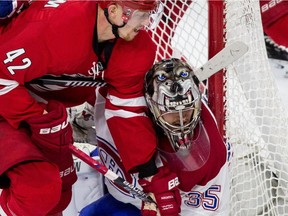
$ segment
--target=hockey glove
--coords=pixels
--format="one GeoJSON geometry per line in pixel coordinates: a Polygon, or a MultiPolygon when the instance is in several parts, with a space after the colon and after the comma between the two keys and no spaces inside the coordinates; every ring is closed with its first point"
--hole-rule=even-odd
{"type": "Polygon", "coordinates": [[[30,126],[31,132],[31,139],[38,147],[44,155],[49,161],[54,163],[58,165],[60,171],[60,175],[62,179],[62,189],[63,191],[71,188],[72,184],[77,180],[76,173],[74,167],[72,154],[68,146],[73,144],[72,131],[71,125],[68,122],[67,112],[65,106],[58,102],[54,101],[50,101],[47,105],[46,110],[48,113],[41,116],[33,117],[27,120],[27,122],[30,126]]]}
{"type": "Polygon", "coordinates": [[[151,196],[156,201],[157,205],[150,203],[145,203],[147,202],[142,203],[142,207],[141,212],[143,216],[155,216],[160,214],[162,216],[178,216],[181,210],[180,208],[181,204],[181,198],[179,190],[177,186],[179,185],[178,178],[174,173],[170,172],[168,168],[161,167],[156,175],[148,178],[138,180],[139,184],[142,186],[143,190],[151,196]]]}
{"type": "MultiPolygon", "coordinates": [[[[71,122],[72,127],[73,131],[73,136],[74,142],[81,143],[88,143],[92,145],[97,145],[96,134],[96,132],[94,128],[93,129],[94,123],[93,110],[88,110],[87,112],[86,106],[81,112],[77,113],[73,116],[73,120],[71,122]]],[[[92,105],[90,109],[93,109],[92,105]]],[[[72,110],[72,109],[73,108],[69,109],[72,110]]]]}

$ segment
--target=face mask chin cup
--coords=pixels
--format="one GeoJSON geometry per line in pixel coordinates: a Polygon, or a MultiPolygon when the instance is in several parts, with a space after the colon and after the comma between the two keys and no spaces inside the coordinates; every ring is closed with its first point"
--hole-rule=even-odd
{"type": "Polygon", "coordinates": [[[160,151],[160,156],[168,163],[171,170],[177,171],[181,170],[182,171],[194,171],[199,169],[203,166],[205,165],[209,158],[210,154],[210,141],[207,133],[205,128],[204,127],[201,122],[199,122],[197,128],[198,131],[195,133],[190,147],[186,149],[181,149],[181,148],[176,152],[169,152],[160,147],[158,147],[159,153],[160,151]]]}

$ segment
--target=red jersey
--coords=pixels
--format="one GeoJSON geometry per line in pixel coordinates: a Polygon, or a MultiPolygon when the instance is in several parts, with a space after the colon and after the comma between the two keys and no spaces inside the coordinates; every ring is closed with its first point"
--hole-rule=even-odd
{"type": "MultiPolygon", "coordinates": [[[[94,32],[97,21],[97,2],[91,1],[56,2],[52,1],[36,1],[31,4],[29,8],[23,12],[7,26],[1,28],[0,41],[0,115],[16,128],[20,122],[34,115],[43,114],[43,108],[28,91],[25,84],[33,79],[46,75],[65,75],[97,76],[102,77],[107,84],[106,110],[113,111],[106,118],[113,137],[119,150],[122,154],[123,161],[127,170],[148,161],[155,152],[156,141],[154,132],[151,128],[151,121],[142,114],[146,111],[146,107],[143,103],[137,104],[137,98],[143,97],[143,92],[144,75],[151,67],[155,59],[156,47],[149,36],[145,31],[140,31],[134,40],[129,42],[119,39],[114,44],[107,67],[103,72],[95,67],[99,61],[99,53],[97,56],[93,48],[94,32]],[[141,156],[135,156],[135,151],[142,152],[141,156]],[[121,113],[129,113],[128,117],[121,113]]],[[[33,92],[46,99],[57,99],[71,105],[76,105],[83,102],[96,93],[93,88],[74,88],[66,89],[58,88],[53,92],[51,88],[38,88],[34,86],[33,92]]]]}

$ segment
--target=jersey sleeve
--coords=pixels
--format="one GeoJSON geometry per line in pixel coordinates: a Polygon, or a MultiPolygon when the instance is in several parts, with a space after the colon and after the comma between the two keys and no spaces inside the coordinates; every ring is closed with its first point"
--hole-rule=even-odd
{"type": "Polygon", "coordinates": [[[34,78],[44,75],[47,71],[47,67],[49,59],[47,53],[42,50],[46,50],[45,39],[42,33],[44,28],[38,23],[32,23],[24,27],[23,25],[17,25],[0,36],[1,43],[0,48],[0,115],[6,119],[13,127],[18,127],[21,121],[32,115],[38,115],[43,113],[43,109],[30,95],[24,86],[25,82],[29,81],[34,78]],[[43,38],[40,41],[39,38],[43,38]]]}
{"type": "Polygon", "coordinates": [[[154,61],[156,50],[155,45],[147,34],[141,33],[132,42],[116,44],[110,60],[111,63],[108,67],[104,75],[109,85],[106,106],[105,115],[109,129],[126,170],[130,172],[134,172],[136,166],[141,165],[149,161],[156,151],[156,137],[152,122],[147,116],[147,108],[143,92],[144,82],[144,77],[146,73],[152,66],[154,61]]]}
{"type": "MultiPolygon", "coordinates": [[[[59,61],[53,54],[58,45],[50,38],[55,38],[55,33],[51,27],[53,24],[53,18],[48,9],[41,11],[44,6],[45,2],[34,2],[27,10],[22,12],[19,16],[14,19],[6,26],[1,27],[0,42],[0,111],[0,115],[10,123],[13,127],[17,128],[20,122],[34,115],[42,115],[44,110],[29,93],[24,84],[35,78],[43,76],[52,70],[50,65],[56,65],[55,62],[59,61]]],[[[61,37],[57,43],[61,44],[61,37]]]]}

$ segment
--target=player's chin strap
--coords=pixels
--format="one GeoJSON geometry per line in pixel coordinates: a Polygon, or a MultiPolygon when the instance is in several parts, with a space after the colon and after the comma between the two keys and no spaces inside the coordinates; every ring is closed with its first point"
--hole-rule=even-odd
{"type": "Polygon", "coordinates": [[[119,38],[120,37],[118,31],[118,29],[123,27],[127,24],[125,22],[120,26],[114,24],[110,21],[109,17],[108,8],[105,8],[104,10],[104,14],[106,18],[106,19],[112,27],[112,32],[116,38],[119,38]]]}

